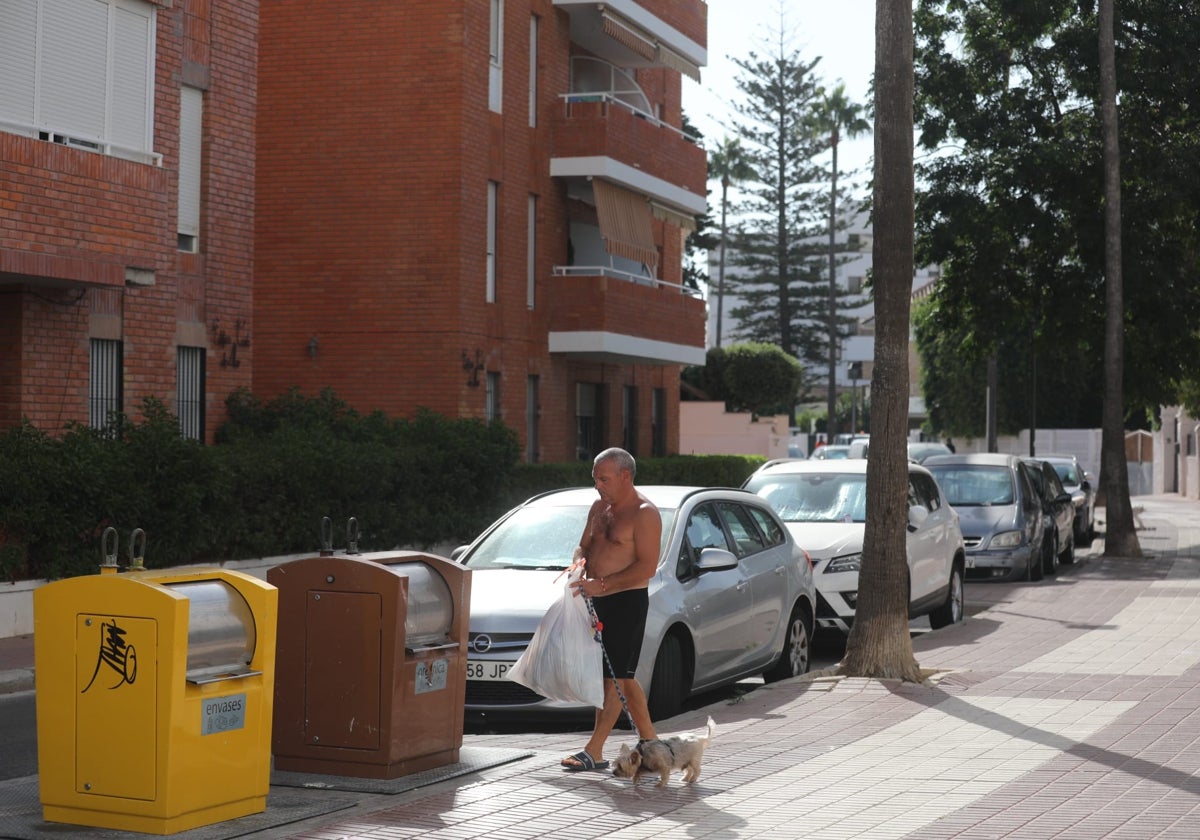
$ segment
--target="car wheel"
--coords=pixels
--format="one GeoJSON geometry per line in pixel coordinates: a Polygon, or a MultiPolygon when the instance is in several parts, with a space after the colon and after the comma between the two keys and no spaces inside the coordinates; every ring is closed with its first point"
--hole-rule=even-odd
{"type": "Polygon", "coordinates": [[[810,663],[812,633],[810,620],[806,616],[798,603],[793,609],[785,635],[781,656],[775,664],[763,674],[764,682],[773,682],[801,675],[808,671],[810,663]]]}
{"type": "Polygon", "coordinates": [[[1075,560],[1075,542],[1073,530],[1067,545],[1061,553],[1056,557],[1056,561],[1066,565],[1074,564],[1075,560]]]}
{"type": "Polygon", "coordinates": [[[1047,537],[1044,547],[1042,560],[1044,573],[1050,575],[1056,574],[1058,570],[1060,557],[1055,541],[1052,537],[1047,537]]]}
{"type": "Polygon", "coordinates": [[[651,719],[656,721],[674,716],[681,710],[685,694],[683,661],[680,641],[676,636],[668,635],[664,639],[656,657],[647,704],[651,719]]]}
{"type": "Polygon", "coordinates": [[[963,618],[964,602],[963,579],[960,567],[956,563],[952,568],[946,601],[930,613],[930,624],[933,629],[938,629],[961,622],[963,618]]]}

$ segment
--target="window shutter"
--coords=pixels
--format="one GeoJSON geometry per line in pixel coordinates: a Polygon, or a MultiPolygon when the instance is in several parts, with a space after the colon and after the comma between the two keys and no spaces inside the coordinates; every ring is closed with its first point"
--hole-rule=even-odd
{"type": "Polygon", "coordinates": [[[108,24],[109,4],[100,0],[43,0],[42,51],[39,62],[40,80],[38,123],[49,130],[96,142],[104,140],[108,42],[108,24]]]}
{"type": "Polygon", "coordinates": [[[153,102],[152,89],[153,68],[152,35],[153,12],[151,7],[142,3],[118,5],[114,10],[110,123],[108,135],[110,141],[129,150],[148,151],[152,146],[149,128],[152,123],[150,111],[153,102]]]}
{"type": "Polygon", "coordinates": [[[35,121],[34,99],[36,72],[37,0],[5,0],[0,6],[0,80],[0,122],[13,124],[9,128],[32,127],[35,121]]]}
{"type": "Polygon", "coordinates": [[[203,93],[196,88],[182,87],[181,92],[179,163],[179,202],[178,233],[198,237],[200,232],[201,178],[201,150],[203,93]]]}

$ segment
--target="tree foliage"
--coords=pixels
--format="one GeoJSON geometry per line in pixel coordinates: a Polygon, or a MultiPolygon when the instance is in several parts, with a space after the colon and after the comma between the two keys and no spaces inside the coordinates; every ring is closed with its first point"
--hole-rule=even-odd
{"type": "Polygon", "coordinates": [[[708,349],[705,366],[685,368],[682,374],[684,380],[711,399],[724,401],[729,411],[747,411],[757,415],[792,414],[802,379],[802,368],[799,361],[783,352],[778,346],[752,342],[708,349]]]}
{"type": "MultiPolygon", "coordinates": [[[[926,401],[944,413],[946,431],[968,434],[970,407],[979,405],[980,364],[994,351],[1003,371],[999,387],[1002,422],[1027,427],[1035,399],[1038,425],[1050,425],[1060,409],[1062,425],[1098,426],[1104,350],[1104,226],[1096,7],[1062,0],[1026,4],[921,0],[915,13],[916,115],[923,158],[918,165],[917,262],[942,266],[933,308],[924,315],[924,342],[918,335],[923,367],[929,367],[926,401]],[[949,347],[959,350],[952,367],[949,347]]],[[[1200,8],[1153,0],[1120,3],[1115,31],[1122,130],[1125,416],[1145,416],[1147,409],[1175,401],[1200,349],[1200,284],[1196,283],[1200,237],[1195,221],[1200,204],[1200,88],[1189,65],[1200,48],[1200,8]]]]}
{"type": "Polygon", "coordinates": [[[787,354],[808,362],[823,362],[828,358],[824,335],[823,250],[819,238],[823,230],[824,201],[818,185],[823,179],[813,160],[826,146],[810,115],[820,104],[820,83],[812,72],[818,60],[806,61],[785,45],[782,35],[769,56],[751,52],[748,57],[734,60],[740,71],[735,81],[743,96],[735,105],[734,127],[757,178],[746,183],[737,210],[739,218],[733,260],[738,268],[730,283],[742,303],[730,313],[739,323],[736,337],[752,341],[776,344],[787,354]]]}

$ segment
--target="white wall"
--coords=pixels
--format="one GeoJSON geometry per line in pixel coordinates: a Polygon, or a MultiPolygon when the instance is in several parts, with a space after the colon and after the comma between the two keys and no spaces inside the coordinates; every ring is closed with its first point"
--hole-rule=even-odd
{"type": "Polygon", "coordinates": [[[681,401],[680,406],[680,454],[716,454],[761,455],[770,459],[787,457],[789,436],[789,416],[776,415],[754,419],[751,414],[726,412],[722,401],[681,401]]]}

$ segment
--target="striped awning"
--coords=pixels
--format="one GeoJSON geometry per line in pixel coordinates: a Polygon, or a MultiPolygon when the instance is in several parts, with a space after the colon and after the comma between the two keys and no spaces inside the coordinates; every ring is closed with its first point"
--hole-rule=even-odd
{"type": "Polygon", "coordinates": [[[690,233],[695,231],[697,226],[695,217],[672,209],[652,200],[649,207],[653,216],[661,221],[672,224],[690,233]]]}
{"type": "Polygon", "coordinates": [[[701,81],[700,69],[697,65],[670,49],[658,43],[655,59],[656,63],[673,69],[691,78],[697,82],[701,81]]]}
{"type": "Polygon", "coordinates": [[[600,230],[606,250],[611,254],[624,257],[651,266],[658,265],[658,253],[653,234],[652,217],[645,197],[596,177],[592,182],[600,230]]]}
{"type": "Polygon", "coordinates": [[[650,39],[638,32],[635,26],[606,11],[602,13],[603,27],[605,34],[627,47],[648,61],[656,61],[657,49],[655,43],[650,39]]]}

